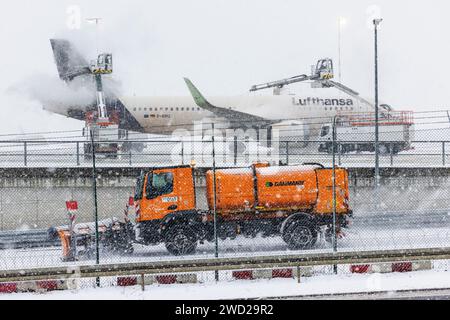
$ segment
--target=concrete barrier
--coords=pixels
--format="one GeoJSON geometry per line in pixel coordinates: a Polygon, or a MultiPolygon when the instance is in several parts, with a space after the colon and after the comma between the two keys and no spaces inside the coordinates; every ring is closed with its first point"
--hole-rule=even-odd
{"type": "Polygon", "coordinates": [[[237,280],[247,280],[262,279],[285,278],[298,278],[300,270],[300,276],[306,277],[311,276],[312,272],[312,267],[302,267],[298,268],[293,268],[271,269],[266,269],[246,270],[232,271],[232,277],[237,280]]]}
{"type": "Polygon", "coordinates": [[[12,282],[8,283],[0,283],[0,293],[14,293],[35,292],[46,292],[60,290],[65,290],[69,289],[68,280],[40,280],[38,281],[12,282]]]}
{"type": "Polygon", "coordinates": [[[411,262],[404,262],[386,263],[368,264],[350,265],[350,273],[361,273],[359,274],[368,273],[381,273],[404,272],[408,272],[424,270],[431,270],[433,267],[431,261],[415,261],[411,262]]]}
{"type": "MultiPolygon", "coordinates": [[[[197,274],[191,273],[193,274],[174,274],[152,275],[144,275],[143,280],[144,278],[144,285],[163,284],[173,284],[198,283],[197,274]]],[[[117,277],[117,286],[129,286],[142,285],[142,276],[123,276],[121,277],[117,277]]]]}

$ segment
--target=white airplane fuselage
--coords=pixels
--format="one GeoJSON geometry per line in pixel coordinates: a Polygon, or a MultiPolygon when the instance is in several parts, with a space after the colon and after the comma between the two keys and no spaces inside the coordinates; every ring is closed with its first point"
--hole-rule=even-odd
{"type": "MultiPolygon", "coordinates": [[[[331,118],[340,112],[356,112],[360,113],[373,112],[373,106],[362,103],[358,100],[346,95],[319,97],[315,96],[283,95],[243,95],[239,96],[215,97],[207,97],[209,102],[214,105],[231,110],[238,111],[275,121],[298,120],[310,124],[317,124],[330,121],[331,118]]],[[[159,134],[167,134],[168,128],[191,130],[195,122],[216,117],[213,113],[200,108],[195,102],[191,96],[143,97],[133,96],[129,97],[121,97],[120,100],[140,124],[146,133],[159,134]]]]}

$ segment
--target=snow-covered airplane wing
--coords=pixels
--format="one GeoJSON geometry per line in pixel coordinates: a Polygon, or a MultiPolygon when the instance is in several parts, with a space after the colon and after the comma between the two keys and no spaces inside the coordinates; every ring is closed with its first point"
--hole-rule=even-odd
{"type": "Polygon", "coordinates": [[[200,92],[195,86],[188,78],[184,78],[188,88],[196,104],[201,108],[210,112],[214,113],[216,116],[227,119],[234,126],[240,127],[269,126],[278,121],[274,121],[261,117],[247,113],[225,108],[212,105],[200,92]]]}

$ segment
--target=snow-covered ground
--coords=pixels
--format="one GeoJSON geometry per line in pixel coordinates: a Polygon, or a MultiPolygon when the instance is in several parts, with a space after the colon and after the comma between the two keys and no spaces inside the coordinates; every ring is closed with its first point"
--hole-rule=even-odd
{"type": "MultiPolygon", "coordinates": [[[[400,225],[390,228],[382,227],[378,228],[358,226],[348,230],[345,238],[338,240],[338,251],[360,251],[402,249],[448,247],[450,243],[450,230],[447,224],[441,227],[404,227],[400,225]]],[[[282,255],[291,254],[332,252],[332,246],[323,239],[320,239],[313,250],[301,251],[290,251],[280,237],[268,238],[259,237],[251,239],[241,237],[235,240],[219,241],[219,257],[282,255]]],[[[0,269],[23,269],[56,266],[68,266],[72,264],[61,262],[62,248],[40,248],[38,249],[9,249],[0,251],[0,269]]],[[[214,243],[206,243],[198,246],[196,254],[191,256],[175,257],[169,254],[164,245],[150,246],[135,245],[135,251],[132,255],[122,256],[106,252],[101,252],[100,259],[101,263],[121,263],[155,261],[168,261],[176,259],[195,259],[214,258],[214,243]]],[[[91,265],[95,260],[84,259],[76,263],[82,265],[91,265]]]]}
{"type": "Polygon", "coordinates": [[[342,294],[376,292],[393,292],[399,290],[435,289],[450,288],[450,272],[429,270],[406,273],[372,274],[354,274],[322,275],[302,278],[299,284],[296,279],[246,280],[222,281],[216,283],[156,285],[147,286],[143,292],[140,286],[120,287],[85,288],[76,290],[59,291],[44,293],[26,293],[0,294],[0,300],[17,299],[83,299],[87,300],[104,299],[162,300],[179,300],[186,299],[203,300],[226,299],[259,298],[289,297],[315,295],[342,294]]]}

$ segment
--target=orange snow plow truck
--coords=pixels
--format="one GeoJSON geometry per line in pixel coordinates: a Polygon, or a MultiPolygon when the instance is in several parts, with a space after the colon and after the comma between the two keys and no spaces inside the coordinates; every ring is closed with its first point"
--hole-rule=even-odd
{"type": "MultiPolygon", "coordinates": [[[[217,169],[214,174],[213,170],[206,171],[206,188],[195,188],[194,167],[184,166],[154,168],[141,172],[136,184],[134,202],[136,216],[134,224],[127,218],[124,223],[113,219],[109,223],[103,222],[99,228],[100,243],[104,246],[120,252],[131,252],[133,243],[148,245],[164,244],[170,253],[176,255],[193,254],[198,244],[215,240],[214,225],[214,213],[216,213],[216,232],[219,239],[233,239],[241,235],[248,237],[256,237],[281,236],[289,248],[295,250],[312,248],[318,239],[319,233],[324,232],[326,240],[331,240],[333,220],[333,170],[318,164],[307,164],[295,166],[272,166],[260,163],[245,168],[217,169]],[[208,208],[200,209],[198,203],[205,203],[205,195],[208,208]]],[[[349,204],[348,171],[338,167],[335,172],[336,208],[336,228],[338,233],[348,225],[348,219],[352,214],[349,204]]],[[[94,233],[75,226],[73,234],[78,240],[71,241],[69,232],[63,228],[59,230],[65,256],[69,253],[71,243],[83,244],[87,246],[95,241],[94,233]]]]}

